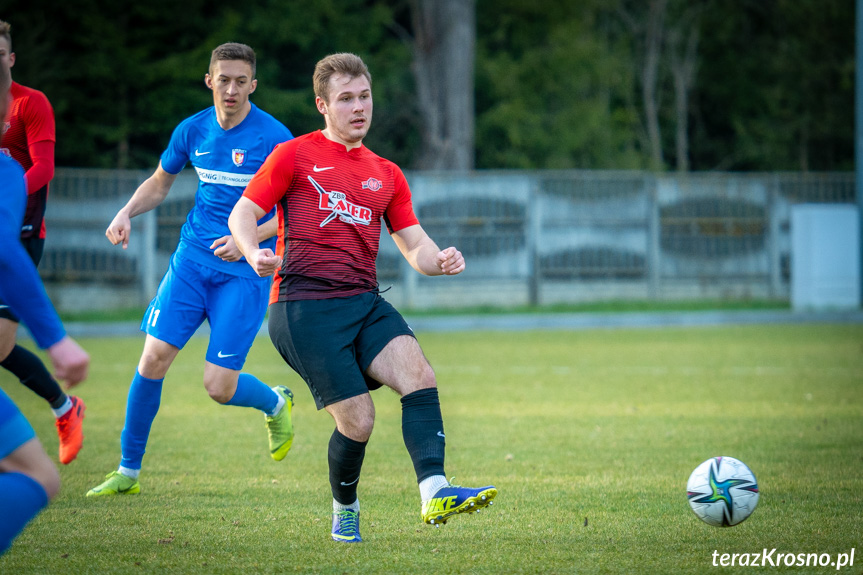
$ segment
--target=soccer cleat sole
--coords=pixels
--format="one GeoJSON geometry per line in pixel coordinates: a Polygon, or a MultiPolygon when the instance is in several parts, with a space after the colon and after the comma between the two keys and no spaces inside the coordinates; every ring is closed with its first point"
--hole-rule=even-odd
{"type": "Polygon", "coordinates": [[[140,493],[140,483],[136,480],[126,489],[117,489],[113,486],[108,484],[112,483],[112,478],[120,475],[119,472],[114,471],[106,476],[106,481],[90,490],[86,493],[86,497],[103,497],[119,495],[134,495],[140,493]]]}
{"type": "Polygon", "coordinates": [[[456,508],[451,509],[444,513],[437,514],[435,517],[431,517],[426,520],[427,523],[436,527],[446,524],[447,520],[456,515],[466,513],[478,513],[484,508],[493,504],[493,500],[497,494],[497,488],[491,488],[479,492],[476,496],[469,498],[456,508]]]}
{"type": "Polygon", "coordinates": [[[123,491],[97,491],[91,490],[87,492],[86,497],[102,497],[120,495],[134,495],[140,493],[140,484],[136,484],[127,490],[123,491]]]}

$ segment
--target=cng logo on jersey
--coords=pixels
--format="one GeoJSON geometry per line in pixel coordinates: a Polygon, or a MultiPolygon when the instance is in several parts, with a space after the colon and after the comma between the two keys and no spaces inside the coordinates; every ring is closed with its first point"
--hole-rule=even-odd
{"type": "Polygon", "coordinates": [[[337,217],[344,223],[353,224],[370,225],[371,222],[372,212],[369,208],[359,206],[347,200],[346,196],[343,192],[332,191],[328,192],[309,175],[308,179],[319,193],[319,209],[331,213],[321,222],[320,227],[323,227],[337,217]]]}
{"type": "Polygon", "coordinates": [[[247,151],[243,149],[232,149],[232,159],[235,166],[240,167],[244,164],[247,156],[247,151]]]}

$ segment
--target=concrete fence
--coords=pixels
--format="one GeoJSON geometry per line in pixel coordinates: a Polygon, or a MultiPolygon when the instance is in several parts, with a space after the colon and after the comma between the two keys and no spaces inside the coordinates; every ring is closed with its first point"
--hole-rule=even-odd
{"type": "MultiPolygon", "coordinates": [[[[390,239],[382,237],[378,263],[379,281],[389,300],[403,309],[567,303],[615,299],[789,299],[791,281],[791,207],[803,203],[856,204],[853,173],[710,173],[657,175],[641,172],[550,171],[502,171],[461,173],[407,172],[419,221],[441,247],[455,245],[465,254],[467,269],[460,277],[426,278],[410,269],[390,239]]],[[[143,306],[153,295],[179,237],[179,231],[193,202],[197,181],[193,170],[181,173],[166,201],[156,210],[133,219],[133,232],[128,251],[111,245],[103,235],[112,217],[150,172],[77,169],[57,169],[47,213],[48,238],[40,270],[58,307],[69,311],[143,306]]]]}

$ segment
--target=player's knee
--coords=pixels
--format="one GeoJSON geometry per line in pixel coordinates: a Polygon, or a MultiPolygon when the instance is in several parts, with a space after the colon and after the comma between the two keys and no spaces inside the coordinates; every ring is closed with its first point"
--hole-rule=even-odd
{"type": "Polygon", "coordinates": [[[44,489],[49,499],[52,499],[59,493],[61,482],[59,474],[56,468],[46,455],[44,461],[40,459],[30,462],[30,465],[20,471],[34,480],[44,489]]]}
{"type": "Polygon", "coordinates": [[[374,414],[359,414],[347,420],[343,420],[339,422],[339,429],[342,434],[356,441],[364,442],[369,440],[374,426],[374,414]]]}
{"type": "Polygon", "coordinates": [[[0,329],[0,361],[5,360],[13,350],[16,344],[16,331],[8,331],[4,329],[0,329]]]}
{"type": "Polygon", "coordinates": [[[153,352],[145,351],[141,357],[138,368],[138,372],[144,377],[156,380],[163,379],[171,363],[171,359],[166,358],[157,353],[153,352]]]}
{"type": "Polygon", "coordinates": [[[421,367],[418,378],[418,389],[432,388],[436,386],[436,378],[434,370],[428,362],[424,362],[424,365],[421,367]]]}
{"type": "Polygon", "coordinates": [[[236,390],[236,388],[229,390],[224,386],[219,384],[219,382],[205,381],[204,385],[210,398],[218,403],[223,404],[227,403],[233,396],[236,390]]]}
{"type": "Polygon", "coordinates": [[[41,478],[35,478],[38,483],[44,488],[49,499],[54,499],[60,491],[61,482],[59,474],[56,468],[52,465],[50,469],[46,469],[41,478]]]}

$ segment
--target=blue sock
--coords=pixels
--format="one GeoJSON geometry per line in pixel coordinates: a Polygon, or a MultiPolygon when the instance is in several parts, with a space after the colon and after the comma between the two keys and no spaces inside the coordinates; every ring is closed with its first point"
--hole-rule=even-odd
{"type": "Polygon", "coordinates": [[[279,396],[269,387],[258,379],[253,375],[246,373],[240,373],[238,379],[236,392],[232,398],[223,405],[250,407],[258,409],[268,414],[275,410],[279,400],[279,396]]]}
{"type": "Polygon", "coordinates": [[[0,556],[8,549],[14,539],[23,529],[48,503],[48,497],[42,486],[29,476],[15,472],[0,474],[0,507],[3,515],[0,521],[0,556]]]}
{"type": "Polygon", "coordinates": [[[154,380],[143,377],[137,371],[131,383],[128,395],[125,425],[121,435],[121,449],[122,455],[121,466],[133,469],[140,469],[145,451],[152,423],[158,411],[160,403],[163,379],[154,380]]]}

